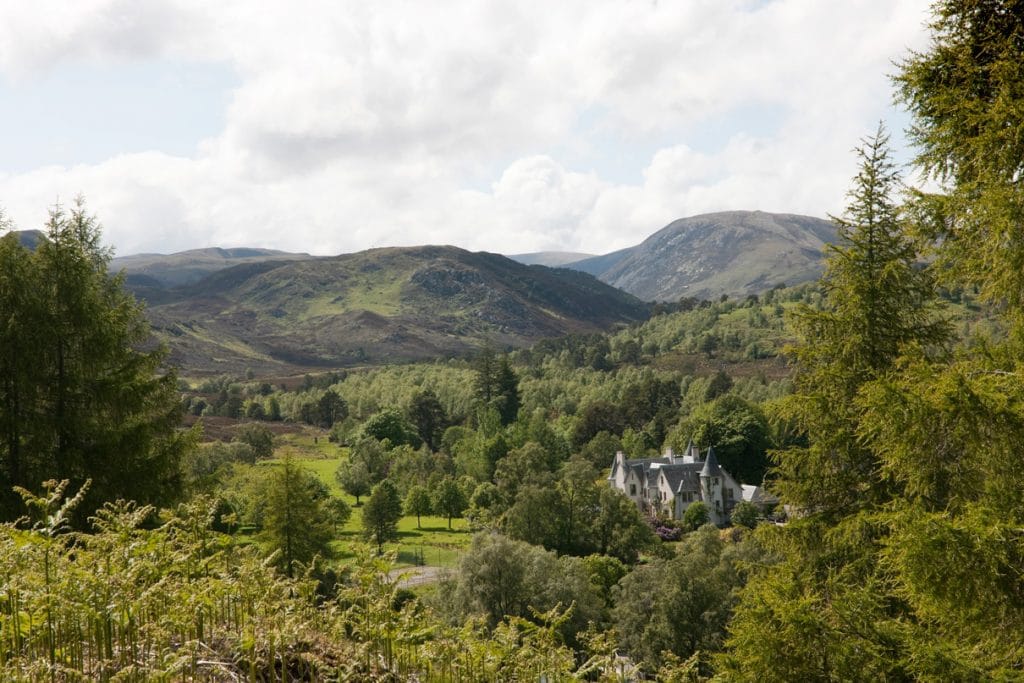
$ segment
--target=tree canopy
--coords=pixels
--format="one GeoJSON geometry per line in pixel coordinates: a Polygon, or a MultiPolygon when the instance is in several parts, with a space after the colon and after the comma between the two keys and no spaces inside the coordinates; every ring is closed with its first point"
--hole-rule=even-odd
{"type": "Polygon", "coordinates": [[[123,276],[109,274],[110,251],[101,245],[101,228],[80,199],[69,211],[58,205],[50,211],[45,237],[32,252],[21,246],[15,234],[0,237],[0,516],[10,518],[17,507],[11,496],[11,486],[33,488],[47,479],[68,479],[75,488],[89,478],[93,481],[80,512],[84,516],[107,500],[130,498],[143,503],[167,504],[175,500],[182,490],[181,457],[194,443],[190,434],[178,431],[182,413],[174,373],[164,368],[165,351],[151,346],[149,328],[142,315],[142,307],[123,289],[123,276]]]}

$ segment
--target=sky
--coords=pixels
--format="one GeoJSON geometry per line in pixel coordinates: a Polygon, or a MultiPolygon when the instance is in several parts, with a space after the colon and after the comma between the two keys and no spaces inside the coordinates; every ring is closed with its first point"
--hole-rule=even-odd
{"type": "Polygon", "coordinates": [[[926,0],[659,0],[457,1],[38,0],[0,2],[0,206],[17,229],[42,228],[51,207],[83,195],[118,255],[209,247],[253,246],[327,255],[383,246],[442,244],[509,254],[548,250],[604,253],[634,245],[676,218],[723,210],[760,210],[821,216],[841,213],[856,162],[852,149],[882,121],[891,131],[898,160],[911,158],[902,136],[909,119],[893,102],[891,76],[908,51],[926,49],[929,11],[926,0]]]}

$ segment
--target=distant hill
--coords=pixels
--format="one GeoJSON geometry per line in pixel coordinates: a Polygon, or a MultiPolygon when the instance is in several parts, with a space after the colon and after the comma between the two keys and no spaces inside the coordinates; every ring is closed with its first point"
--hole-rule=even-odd
{"type": "Polygon", "coordinates": [[[543,265],[552,267],[556,267],[594,257],[593,254],[574,252],[552,251],[522,254],[508,255],[508,258],[527,265],[543,265]]]}
{"type": "Polygon", "coordinates": [[[37,230],[25,230],[23,231],[11,231],[11,234],[16,235],[21,245],[30,250],[35,250],[39,243],[46,238],[44,232],[37,230]]]}
{"type": "Polygon", "coordinates": [[[570,263],[564,266],[592,274],[603,281],[647,301],[675,301],[682,297],[713,299],[725,294],[739,296],[761,292],[779,284],[791,285],[819,278],[823,270],[822,253],[824,245],[836,241],[835,224],[822,219],[792,214],[776,214],[757,211],[732,211],[695,216],[674,221],[636,246],[608,254],[570,263]]]}
{"type": "Polygon", "coordinates": [[[523,265],[498,254],[474,253],[453,247],[429,246],[410,248],[384,248],[333,257],[244,263],[219,270],[187,286],[160,290],[160,301],[151,300],[147,315],[171,349],[171,361],[188,373],[237,372],[249,368],[262,372],[308,367],[408,361],[464,355],[489,342],[498,348],[527,346],[543,338],[578,332],[604,331],[647,318],[649,305],[582,272],[523,265]]]}
{"type": "Polygon", "coordinates": [[[301,260],[315,258],[307,254],[297,254],[267,249],[249,248],[205,248],[170,254],[139,254],[113,258],[110,267],[111,272],[125,271],[128,281],[134,285],[150,287],[154,286],[173,287],[194,283],[219,270],[246,263],[255,263],[268,261],[301,260]]]}

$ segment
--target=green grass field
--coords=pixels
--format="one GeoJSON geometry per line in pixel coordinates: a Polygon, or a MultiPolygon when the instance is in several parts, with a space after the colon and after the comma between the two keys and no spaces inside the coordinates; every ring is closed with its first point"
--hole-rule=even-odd
{"type": "MultiPolygon", "coordinates": [[[[418,529],[416,516],[406,516],[398,523],[398,542],[385,544],[385,552],[396,553],[398,567],[422,565],[452,567],[456,566],[471,542],[472,533],[465,519],[453,519],[451,531],[446,517],[422,516],[418,529]]],[[[297,464],[313,473],[328,487],[332,494],[345,500],[352,508],[352,515],[344,527],[339,528],[337,537],[332,546],[340,563],[344,564],[354,557],[354,546],[365,543],[361,522],[361,507],[356,507],[354,497],[343,492],[334,477],[334,473],[341,461],[338,447],[321,437],[314,445],[311,437],[296,434],[294,439],[286,440],[276,451],[276,460],[290,454],[297,464]],[[310,455],[318,452],[323,453],[319,457],[310,455]]]]}

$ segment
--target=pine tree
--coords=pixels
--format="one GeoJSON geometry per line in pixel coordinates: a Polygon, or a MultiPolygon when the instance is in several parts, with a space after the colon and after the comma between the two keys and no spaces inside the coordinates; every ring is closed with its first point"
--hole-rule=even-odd
{"type": "Polygon", "coordinates": [[[334,513],[329,504],[329,499],[315,475],[304,470],[289,457],[268,476],[265,486],[266,505],[262,537],[272,550],[280,551],[278,565],[289,577],[293,577],[297,564],[308,564],[317,555],[327,558],[331,557],[330,542],[333,538],[333,523],[334,513]]]}
{"type": "Polygon", "coordinates": [[[861,162],[844,216],[832,219],[838,224],[839,243],[830,247],[822,283],[826,300],[822,311],[802,304],[791,318],[800,341],[790,350],[796,362],[795,394],[783,404],[783,416],[793,421],[809,438],[809,446],[778,452],[777,487],[785,502],[809,512],[828,511],[841,515],[885,499],[888,494],[881,480],[877,456],[858,443],[856,395],[862,385],[889,372],[902,351],[912,345],[938,351],[949,338],[951,329],[940,314],[930,273],[917,265],[917,245],[907,234],[893,197],[899,188],[899,178],[888,147],[888,137],[882,126],[856,150],[861,162]]]}
{"type": "Polygon", "coordinates": [[[511,366],[507,356],[503,356],[498,365],[495,378],[495,403],[503,425],[508,425],[516,420],[521,403],[518,389],[519,379],[511,366]]]}
{"type": "Polygon", "coordinates": [[[942,360],[950,329],[937,305],[929,272],[916,265],[916,244],[908,238],[893,196],[899,179],[890,159],[885,132],[881,127],[858,151],[862,164],[849,195],[851,201],[839,223],[840,244],[830,250],[823,285],[826,297],[822,311],[802,306],[792,319],[800,340],[791,351],[796,361],[795,393],[784,402],[782,414],[806,434],[808,446],[778,451],[773,485],[798,514],[785,529],[766,529],[761,538],[782,562],[759,573],[746,588],[731,627],[731,654],[720,662],[740,678],[755,676],[763,680],[883,680],[908,678],[909,670],[900,624],[910,617],[891,588],[892,577],[881,553],[888,532],[886,510],[903,492],[888,466],[886,445],[865,437],[871,413],[864,398],[900,372],[904,356],[942,360]]]}
{"type": "Polygon", "coordinates": [[[123,277],[108,274],[110,251],[101,246],[101,229],[80,200],[68,213],[60,205],[51,211],[45,237],[32,253],[18,245],[13,235],[3,239],[0,248],[0,333],[3,337],[3,379],[0,400],[3,409],[0,457],[4,492],[13,484],[32,489],[47,478],[69,479],[73,488],[92,478],[87,500],[80,508],[81,521],[103,501],[127,497],[143,503],[171,503],[181,492],[182,482],[179,463],[184,452],[193,445],[193,435],[178,432],[182,408],[178,398],[174,373],[163,370],[164,349],[144,350],[150,333],[140,305],[123,289],[123,277]]]}
{"type": "Polygon", "coordinates": [[[903,62],[896,78],[899,99],[913,116],[909,134],[917,151],[916,164],[925,176],[941,185],[939,193],[918,193],[917,207],[925,234],[937,240],[936,256],[953,283],[976,284],[990,301],[1008,301],[1015,309],[1024,305],[1024,120],[1024,12],[1017,0],[940,0],[933,5],[932,41],[927,51],[912,54],[903,62]]]}
{"type": "Polygon", "coordinates": [[[485,406],[493,406],[498,412],[503,426],[515,422],[521,403],[518,386],[519,380],[506,355],[498,359],[491,348],[487,347],[481,351],[474,362],[475,375],[474,382],[474,392],[478,400],[485,406]]]}

